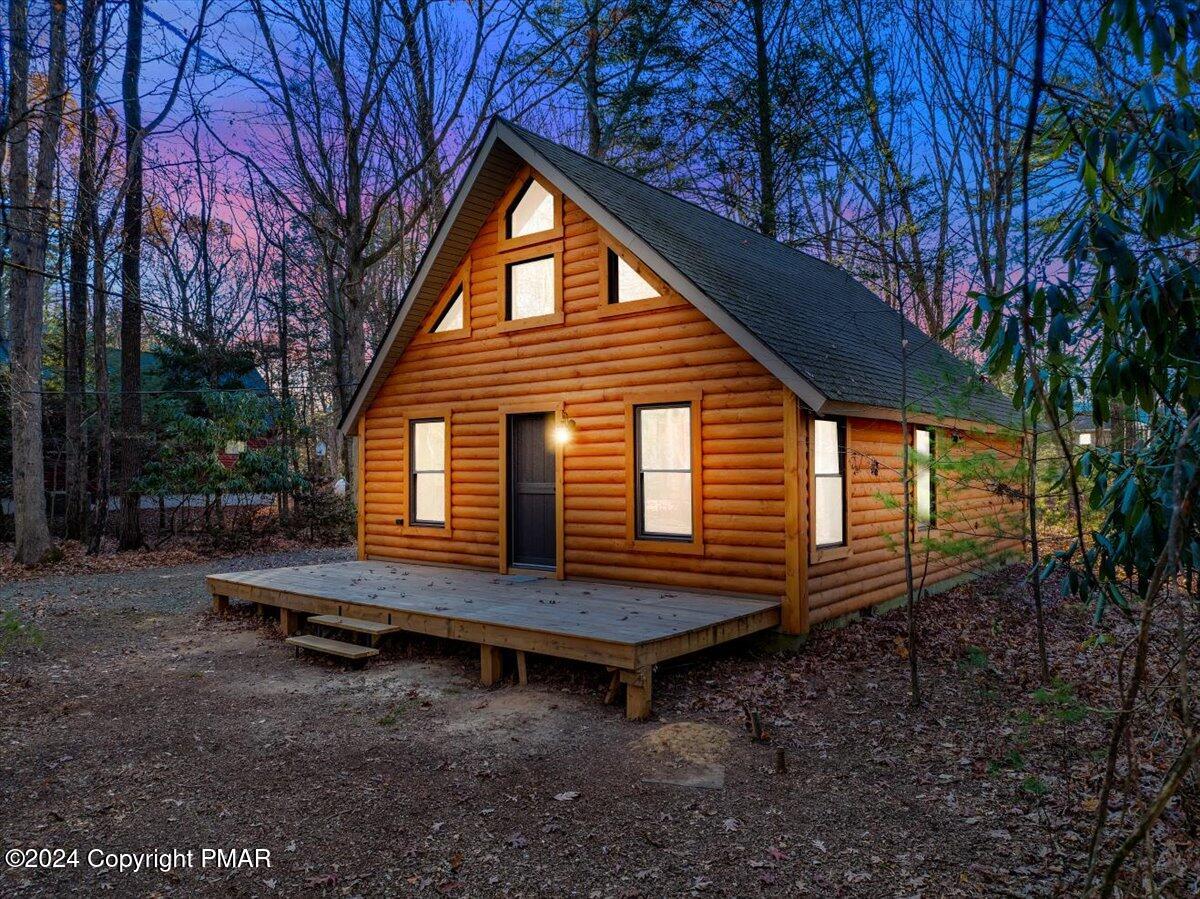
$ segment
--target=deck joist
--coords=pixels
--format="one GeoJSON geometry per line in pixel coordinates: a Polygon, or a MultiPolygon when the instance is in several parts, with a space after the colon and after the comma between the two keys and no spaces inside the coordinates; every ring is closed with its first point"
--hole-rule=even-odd
{"type": "Polygon", "coordinates": [[[417,633],[481,644],[485,681],[497,650],[515,650],[605,665],[618,671],[629,692],[628,709],[632,717],[642,717],[650,699],[650,672],[654,664],[779,625],[780,601],[583,581],[555,579],[379,561],[358,561],[209,575],[206,587],[219,603],[230,597],[280,609],[282,615],[337,615],[379,622],[417,633]]]}

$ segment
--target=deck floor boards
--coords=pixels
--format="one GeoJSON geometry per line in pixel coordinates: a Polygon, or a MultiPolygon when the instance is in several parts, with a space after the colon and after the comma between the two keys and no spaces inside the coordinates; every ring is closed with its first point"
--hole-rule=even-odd
{"type": "Polygon", "coordinates": [[[640,691],[647,690],[653,664],[779,625],[780,600],[688,592],[661,588],[540,577],[382,561],[357,561],[218,574],[207,577],[208,590],[220,600],[236,598],[303,614],[333,614],[374,620],[415,632],[471,641],[496,650],[501,648],[606,664],[630,673],[636,686],[630,708],[649,708],[640,691]]]}
{"type": "Polygon", "coordinates": [[[652,642],[780,606],[778,601],[691,593],[655,588],[511,576],[479,571],[368,561],[360,561],[211,575],[211,583],[240,584],[328,600],[504,625],[627,644],[652,642]]]}

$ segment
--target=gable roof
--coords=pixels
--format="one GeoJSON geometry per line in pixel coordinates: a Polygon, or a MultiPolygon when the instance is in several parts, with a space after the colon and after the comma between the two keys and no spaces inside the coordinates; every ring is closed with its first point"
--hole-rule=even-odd
{"type": "MultiPolygon", "coordinates": [[[[347,431],[381,388],[383,375],[400,355],[445,283],[464,257],[480,226],[522,165],[531,165],[769,370],[815,412],[844,412],[849,405],[898,409],[901,395],[901,316],[848,273],[498,117],[492,123],[387,332],[341,423],[347,431]]],[[[990,423],[1012,421],[1011,403],[995,389],[980,382],[973,368],[908,322],[908,391],[910,407],[923,412],[990,423]]]]}

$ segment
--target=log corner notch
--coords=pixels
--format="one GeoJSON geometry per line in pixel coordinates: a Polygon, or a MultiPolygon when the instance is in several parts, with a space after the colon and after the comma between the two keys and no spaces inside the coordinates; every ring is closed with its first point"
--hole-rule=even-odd
{"type": "Polygon", "coordinates": [[[807,431],[797,396],[785,389],[783,398],[784,452],[785,592],[782,598],[780,632],[791,635],[808,634],[809,621],[807,531],[808,523],[806,495],[807,479],[807,431]]]}

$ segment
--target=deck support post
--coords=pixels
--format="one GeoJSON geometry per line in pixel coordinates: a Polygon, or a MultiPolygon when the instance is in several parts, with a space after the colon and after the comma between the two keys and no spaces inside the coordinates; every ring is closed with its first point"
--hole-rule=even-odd
{"type": "Polygon", "coordinates": [[[214,593],[212,596],[212,604],[214,613],[221,614],[227,614],[230,610],[230,602],[228,596],[221,594],[214,593]]]}
{"type": "Polygon", "coordinates": [[[481,665],[480,678],[483,686],[490,687],[498,683],[501,677],[502,669],[502,653],[500,648],[486,644],[480,644],[481,665]]]}
{"type": "Polygon", "coordinates": [[[650,716],[652,701],[652,668],[648,666],[631,671],[621,671],[621,680],[626,686],[626,717],[630,720],[644,720],[650,716]]]}
{"type": "Polygon", "coordinates": [[[526,686],[528,682],[527,677],[526,655],[525,651],[517,650],[515,654],[516,656],[517,681],[520,686],[526,686]]]}
{"type": "Polygon", "coordinates": [[[279,623],[280,629],[285,636],[291,636],[295,634],[300,630],[301,622],[301,617],[299,613],[294,610],[284,607],[279,607],[279,623]]]}

